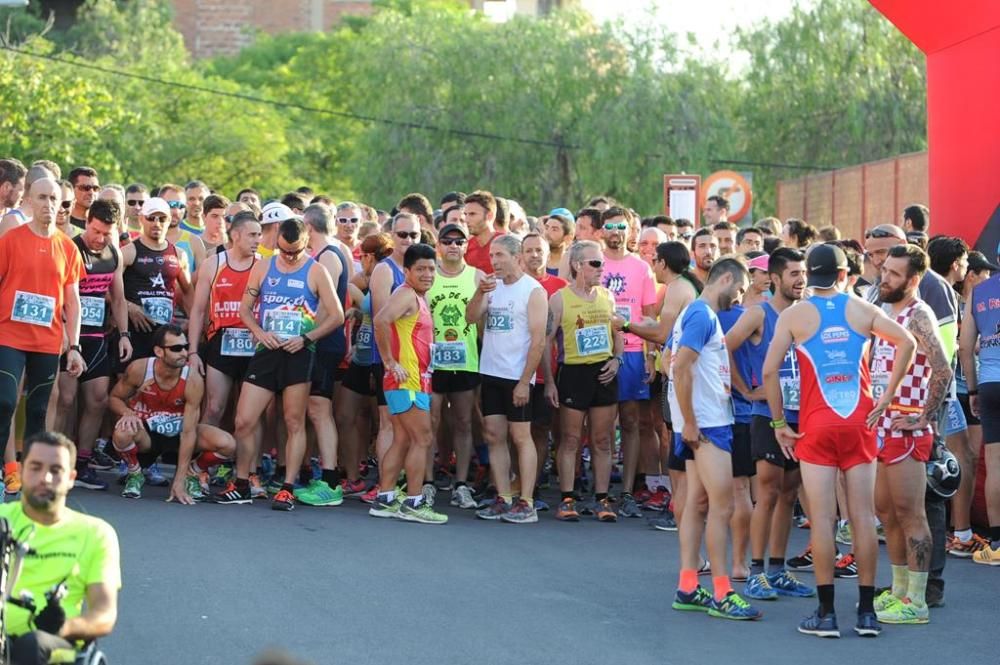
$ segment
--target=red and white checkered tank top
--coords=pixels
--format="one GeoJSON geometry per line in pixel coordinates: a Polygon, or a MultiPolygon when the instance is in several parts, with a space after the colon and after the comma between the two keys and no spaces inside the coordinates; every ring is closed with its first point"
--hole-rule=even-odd
{"type": "MultiPolygon", "coordinates": [[[[900,437],[908,435],[921,436],[933,433],[931,428],[908,431],[892,431],[891,419],[899,414],[920,416],[923,412],[928,395],[928,387],[931,369],[926,355],[918,348],[912,364],[901,383],[892,402],[876,425],[878,436],[885,438],[900,437]]],[[[896,348],[892,343],[881,338],[876,338],[872,356],[871,375],[873,397],[877,402],[886,390],[893,370],[896,348]]],[[[921,300],[915,298],[895,317],[895,321],[908,330],[909,322],[916,310],[922,309],[932,322],[936,318],[928,305],[921,300]]],[[[891,305],[882,304],[883,311],[892,318],[891,305]]]]}

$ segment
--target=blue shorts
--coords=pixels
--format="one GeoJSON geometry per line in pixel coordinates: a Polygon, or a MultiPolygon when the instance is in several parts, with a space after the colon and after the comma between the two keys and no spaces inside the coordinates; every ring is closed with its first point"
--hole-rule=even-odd
{"type": "Polygon", "coordinates": [[[390,415],[399,415],[408,411],[414,406],[421,410],[429,412],[431,404],[431,394],[422,392],[409,390],[390,390],[385,392],[386,402],[390,415]]]}
{"type": "Polygon", "coordinates": [[[645,400],[650,400],[650,386],[645,381],[646,377],[644,351],[632,351],[623,353],[622,364],[617,374],[618,386],[618,402],[645,400]]]}
{"type": "Polygon", "coordinates": [[[966,430],[968,426],[966,418],[961,403],[956,399],[948,399],[945,404],[944,413],[945,417],[940,424],[942,436],[949,436],[966,430]]]}
{"type": "MultiPolygon", "coordinates": [[[[732,455],[733,447],[733,430],[732,426],[719,426],[717,427],[706,427],[699,430],[702,435],[718,448],[732,455]]],[[[694,451],[685,444],[682,440],[680,431],[674,433],[674,451],[677,458],[683,460],[694,460],[694,451]]]]}

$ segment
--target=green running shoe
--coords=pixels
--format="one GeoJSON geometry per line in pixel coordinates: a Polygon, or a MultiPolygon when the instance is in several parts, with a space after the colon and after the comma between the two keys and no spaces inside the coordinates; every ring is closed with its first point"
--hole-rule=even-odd
{"type": "Polygon", "coordinates": [[[893,624],[924,624],[929,623],[929,610],[926,605],[919,607],[915,606],[907,597],[901,600],[893,596],[892,599],[882,611],[876,611],[877,618],[880,623],[893,624]]]}
{"type": "Polygon", "coordinates": [[[448,517],[441,513],[436,512],[426,501],[422,501],[417,507],[413,507],[408,501],[404,501],[399,509],[399,518],[406,521],[410,521],[425,524],[444,524],[448,522],[448,517]]]}
{"type": "Polygon", "coordinates": [[[303,504],[314,506],[340,506],[343,502],[343,490],[339,485],[335,488],[331,488],[328,483],[322,480],[311,480],[306,487],[295,489],[293,493],[296,499],[303,504]]]}
{"type": "Polygon", "coordinates": [[[699,584],[693,592],[687,593],[677,590],[675,596],[672,606],[673,609],[683,611],[696,611],[707,612],[714,607],[714,600],[712,594],[699,584]]]}
{"type": "Polygon", "coordinates": [[[873,605],[875,610],[877,613],[885,611],[888,608],[895,602],[900,600],[892,594],[891,588],[886,588],[875,597],[873,605]]]}
{"type": "Polygon", "coordinates": [[[185,490],[192,499],[197,502],[201,502],[206,500],[206,496],[197,475],[187,475],[185,481],[185,490]]]}
{"type": "Polygon", "coordinates": [[[141,492],[142,488],[145,483],[145,478],[141,470],[134,472],[128,473],[124,489],[122,491],[121,496],[125,498],[133,498],[137,499],[141,498],[141,492]]]}
{"type": "Polygon", "coordinates": [[[403,502],[403,498],[401,493],[397,493],[393,502],[385,502],[376,495],[369,510],[369,515],[374,517],[385,518],[400,518],[400,508],[403,502]]]}

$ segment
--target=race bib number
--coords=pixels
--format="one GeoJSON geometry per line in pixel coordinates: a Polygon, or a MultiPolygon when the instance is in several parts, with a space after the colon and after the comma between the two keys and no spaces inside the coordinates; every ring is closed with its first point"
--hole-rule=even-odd
{"type": "Polygon", "coordinates": [[[631,322],[631,314],[632,308],[626,305],[624,306],[619,306],[615,305],[615,312],[617,316],[627,322],[631,322]]]}
{"type": "Polygon", "coordinates": [[[575,332],[576,343],[579,355],[583,356],[587,356],[610,353],[611,349],[607,326],[600,325],[598,326],[591,326],[578,329],[575,332]]]}
{"type": "Polygon", "coordinates": [[[504,310],[489,310],[487,317],[487,330],[494,332],[498,332],[505,333],[513,330],[513,318],[511,312],[504,310]]]}
{"type": "Polygon", "coordinates": [[[173,316],[173,303],[172,299],[164,297],[150,297],[142,299],[143,312],[150,320],[159,325],[165,325],[171,323],[173,316]]]}
{"type": "Polygon", "coordinates": [[[779,379],[781,389],[784,408],[791,411],[798,411],[800,402],[800,385],[798,381],[792,377],[782,377],[779,379]]]}
{"type": "Polygon", "coordinates": [[[81,296],[81,322],[83,326],[98,327],[102,327],[104,323],[106,303],[106,301],[103,297],[81,296]]]}
{"type": "Polygon", "coordinates": [[[263,328],[268,332],[284,338],[291,338],[301,335],[302,325],[302,317],[301,312],[294,310],[269,310],[265,315],[264,324],[263,328]]]}
{"type": "Polygon", "coordinates": [[[450,342],[440,342],[432,345],[432,365],[435,369],[458,370],[466,369],[467,359],[467,351],[465,341],[452,341],[450,342]]]}
{"type": "Polygon", "coordinates": [[[356,341],[356,346],[359,347],[370,348],[372,344],[372,328],[367,324],[363,324],[358,330],[356,341]]]}
{"type": "Polygon", "coordinates": [[[249,330],[238,328],[228,328],[223,331],[221,343],[220,352],[222,356],[235,357],[246,357],[254,355],[254,341],[249,330]]]}
{"type": "Polygon", "coordinates": [[[156,414],[148,418],[147,421],[150,431],[162,436],[169,437],[175,437],[180,435],[183,421],[183,417],[179,415],[169,414],[156,414]]]}
{"type": "Polygon", "coordinates": [[[872,372],[871,377],[871,386],[873,399],[877,402],[882,398],[885,393],[888,386],[889,378],[889,374],[882,372],[872,372]]]}
{"type": "Polygon", "coordinates": [[[11,319],[18,322],[45,327],[51,327],[54,318],[55,304],[55,298],[29,292],[16,291],[11,315],[11,319]]]}

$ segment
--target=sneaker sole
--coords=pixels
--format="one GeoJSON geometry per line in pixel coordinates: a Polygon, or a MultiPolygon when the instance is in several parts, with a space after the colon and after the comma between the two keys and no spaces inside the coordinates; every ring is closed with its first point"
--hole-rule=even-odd
{"type": "Polygon", "coordinates": [[[929,618],[910,619],[900,620],[886,619],[879,617],[878,618],[879,623],[890,625],[921,625],[930,623],[929,618]]]}
{"type": "Polygon", "coordinates": [[[749,599],[761,601],[776,601],[779,597],[777,593],[773,595],[763,596],[757,596],[752,594],[745,589],[742,595],[749,599]]]}
{"type": "Polygon", "coordinates": [[[101,484],[91,483],[84,481],[78,480],[74,482],[74,488],[82,488],[86,489],[104,491],[108,489],[108,484],[101,484]]]}
{"type": "Polygon", "coordinates": [[[618,521],[616,516],[613,515],[609,516],[605,515],[603,516],[598,515],[598,521],[608,523],[614,523],[618,521]]]}
{"type": "Polygon", "coordinates": [[[707,613],[710,611],[710,608],[705,606],[680,603],[676,601],[672,602],[672,609],[680,611],[702,612],[707,613]]]}
{"type": "Polygon", "coordinates": [[[868,628],[864,628],[854,627],[854,631],[861,637],[877,637],[881,632],[881,630],[868,628]]]}
{"type": "Polygon", "coordinates": [[[380,518],[400,518],[398,511],[382,510],[378,509],[374,508],[370,508],[368,512],[369,516],[380,518]]]}
{"type": "Polygon", "coordinates": [[[557,520],[565,522],[579,522],[580,520],[579,516],[561,516],[557,515],[556,518],[557,520]]]}
{"type": "Polygon", "coordinates": [[[782,590],[775,588],[778,597],[801,598],[811,598],[816,596],[816,592],[817,591],[813,590],[809,593],[793,592],[785,590],[782,590]]]}
{"type": "MultiPolygon", "coordinates": [[[[840,638],[841,634],[839,630],[812,630],[803,628],[798,626],[798,632],[806,635],[810,635],[823,638],[840,638]]],[[[855,628],[856,632],[859,629],[855,628]]]]}
{"type": "Polygon", "coordinates": [[[997,567],[995,566],[1000,566],[1000,560],[994,560],[984,561],[974,558],[973,557],[973,562],[977,564],[992,566],[997,567]]]}
{"type": "Polygon", "coordinates": [[[232,500],[228,500],[224,501],[217,500],[211,501],[218,505],[233,505],[252,504],[254,498],[247,498],[249,499],[232,500]]]}
{"type": "Polygon", "coordinates": [[[410,522],[431,525],[442,525],[447,523],[447,518],[440,521],[432,520],[428,520],[412,515],[407,515],[400,513],[399,515],[399,519],[410,522]]]}
{"type": "Polygon", "coordinates": [[[764,614],[759,614],[751,616],[733,615],[718,611],[713,609],[708,609],[708,615],[714,618],[724,619],[738,621],[754,621],[762,618],[764,614]]]}
{"type": "Polygon", "coordinates": [[[501,520],[507,523],[522,524],[536,523],[539,521],[537,514],[527,518],[521,519],[511,519],[506,517],[502,517],[501,520]]]}
{"type": "Polygon", "coordinates": [[[957,558],[966,559],[974,557],[975,552],[961,552],[950,550],[947,553],[952,556],[957,558]]]}
{"type": "Polygon", "coordinates": [[[810,564],[803,566],[797,566],[789,564],[786,564],[789,569],[796,571],[814,571],[814,565],[810,563],[810,564]]]}
{"type": "Polygon", "coordinates": [[[122,494],[120,495],[124,498],[131,499],[141,499],[141,495],[126,494],[122,494]]]}
{"type": "Polygon", "coordinates": [[[295,508],[294,504],[271,503],[271,510],[275,511],[286,512],[291,512],[295,508]]]}

